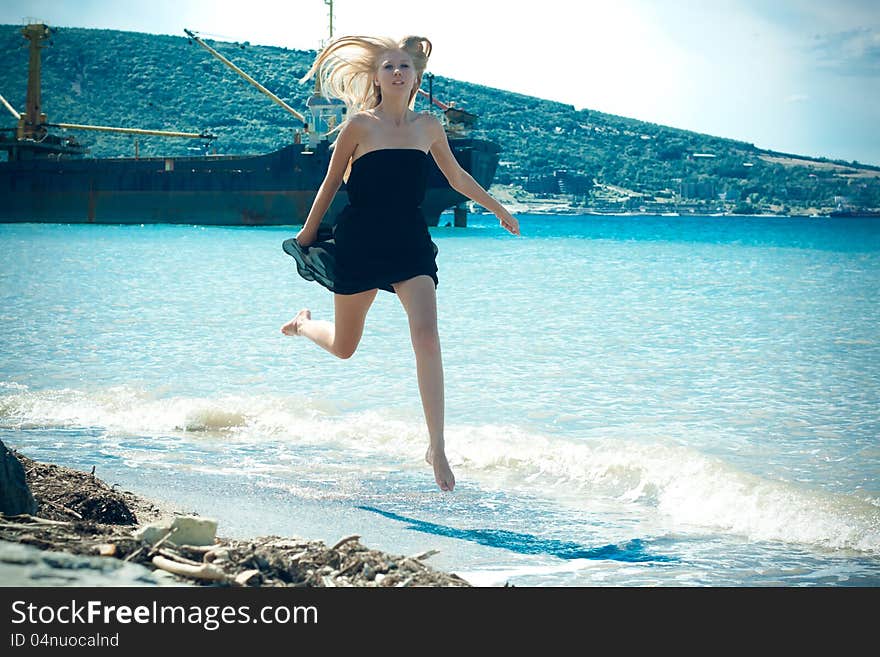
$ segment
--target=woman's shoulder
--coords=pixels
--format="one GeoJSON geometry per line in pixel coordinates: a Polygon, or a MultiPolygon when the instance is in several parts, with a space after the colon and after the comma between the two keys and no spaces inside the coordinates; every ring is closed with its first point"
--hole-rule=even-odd
{"type": "Polygon", "coordinates": [[[340,137],[344,137],[349,140],[359,141],[369,130],[370,116],[361,111],[359,111],[347,117],[340,128],[340,137]]]}
{"type": "Polygon", "coordinates": [[[368,122],[375,121],[375,115],[369,110],[359,110],[350,115],[346,120],[356,125],[362,125],[368,122]]]}
{"type": "Polygon", "coordinates": [[[439,120],[434,113],[429,110],[423,110],[419,112],[414,112],[415,116],[415,120],[423,121],[429,123],[439,123],[439,120]]]}
{"type": "Polygon", "coordinates": [[[413,112],[413,116],[412,123],[419,126],[421,130],[433,133],[439,128],[442,128],[442,124],[435,114],[428,110],[417,112],[413,112]]]}

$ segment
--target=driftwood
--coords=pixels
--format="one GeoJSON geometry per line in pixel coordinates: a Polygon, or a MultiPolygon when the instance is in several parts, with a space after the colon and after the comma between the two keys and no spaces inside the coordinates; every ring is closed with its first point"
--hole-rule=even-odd
{"type": "Polygon", "coordinates": [[[142,554],[144,550],[144,546],[140,546],[124,558],[123,561],[131,561],[138,557],[142,554]]]}
{"type": "Polygon", "coordinates": [[[150,557],[154,555],[161,545],[167,541],[177,530],[177,527],[172,527],[157,541],[153,545],[149,551],[147,556],[150,557]]]}
{"type": "Polygon", "coordinates": [[[219,537],[213,546],[175,545],[167,540],[173,533],[169,531],[153,544],[138,541],[133,535],[139,524],[166,520],[177,512],[162,511],[153,503],[126,491],[119,491],[90,474],[50,464],[37,463],[15,452],[24,465],[29,487],[38,503],[37,515],[0,516],[0,539],[29,544],[42,549],[116,558],[172,573],[183,581],[200,585],[282,587],[347,587],[470,586],[466,581],[455,575],[435,570],[422,562],[439,551],[429,550],[410,556],[400,556],[369,549],[361,544],[358,535],[345,536],[329,547],[322,542],[295,537],[266,536],[243,540],[230,540],[219,537]]]}
{"type": "Polygon", "coordinates": [[[410,558],[421,561],[425,560],[439,553],[440,551],[436,549],[430,549],[411,556],[410,558]]]}
{"type": "Polygon", "coordinates": [[[234,580],[237,585],[242,586],[248,586],[251,581],[255,578],[260,575],[260,571],[257,569],[249,569],[242,572],[235,576],[234,580]]]}
{"type": "Polygon", "coordinates": [[[72,510],[65,506],[57,503],[50,500],[45,500],[45,502],[64,512],[73,516],[81,520],[83,519],[83,516],[76,511],[72,510]]]}
{"type": "Polygon", "coordinates": [[[361,538],[359,535],[351,535],[340,539],[337,543],[333,545],[331,549],[334,550],[339,549],[343,545],[351,541],[355,541],[361,538]]]}
{"type": "Polygon", "coordinates": [[[204,565],[204,563],[189,559],[169,549],[159,548],[158,554],[169,559],[174,560],[178,562],[195,566],[199,566],[204,565]]]}
{"type": "Polygon", "coordinates": [[[23,521],[26,523],[32,523],[42,525],[65,526],[69,526],[73,523],[53,520],[27,514],[9,515],[7,516],[0,512],[0,518],[16,521],[17,520],[23,521]]]}
{"type": "Polygon", "coordinates": [[[159,555],[152,557],[152,562],[156,567],[171,573],[182,576],[199,580],[214,581],[221,581],[226,579],[226,575],[221,571],[209,564],[192,565],[188,563],[182,563],[168,559],[159,555]]]}

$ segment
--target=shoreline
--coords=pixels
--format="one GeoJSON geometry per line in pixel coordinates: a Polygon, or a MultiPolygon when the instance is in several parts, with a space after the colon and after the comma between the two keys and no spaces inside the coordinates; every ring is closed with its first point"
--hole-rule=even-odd
{"type": "MultiPolygon", "coordinates": [[[[667,217],[671,218],[682,217],[753,218],[781,218],[826,219],[833,220],[837,219],[860,218],[877,219],[877,216],[870,214],[838,215],[831,214],[759,213],[748,213],[689,211],[651,212],[630,211],[624,212],[602,211],[586,209],[573,209],[567,206],[538,205],[510,203],[502,203],[512,215],[520,214],[550,216],[584,216],[607,217],[667,217]]],[[[468,210],[468,216],[494,216],[491,212],[483,210],[468,210]]],[[[449,213],[444,213],[440,218],[453,216],[449,213]]]]}
{"type": "MultiPolygon", "coordinates": [[[[837,217],[830,215],[782,214],[746,214],[734,213],[670,212],[666,213],[648,212],[604,212],[589,210],[570,210],[554,208],[548,209],[540,206],[510,209],[514,206],[504,206],[514,215],[525,214],[532,215],[555,216],[585,216],[608,217],[668,217],[672,218],[679,217],[720,217],[724,218],[739,217],[762,218],[801,218],[824,219],[853,218],[876,218],[869,215],[849,217],[837,217]]],[[[469,216],[494,216],[489,212],[468,212],[469,216]]]]}
{"type": "MultiPolygon", "coordinates": [[[[357,535],[342,537],[331,547],[322,542],[295,536],[265,536],[231,539],[222,537],[222,525],[210,545],[175,545],[167,535],[157,539],[155,531],[142,539],[135,536],[137,530],[151,524],[168,525],[178,518],[193,518],[197,521],[210,520],[163,502],[110,486],[92,474],[63,466],[35,461],[15,449],[8,450],[23,466],[27,483],[39,507],[32,515],[0,515],[0,565],[4,570],[4,586],[28,586],[30,577],[47,578],[46,574],[30,572],[35,569],[34,547],[45,555],[59,556],[69,573],[87,569],[90,565],[109,574],[110,582],[119,571],[119,583],[104,583],[110,586],[147,585],[269,587],[469,587],[469,583],[457,575],[436,570],[425,563],[436,551],[407,556],[387,553],[362,546],[357,535]],[[160,577],[155,579],[121,572],[129,564],[142,566],[160,577]]],[[[75,581],[63,585],[82,586],[75,581]]]]}
{"type": "MultiPolygon", "coordinates": [[[[600,202],[599,207],[577,204],[577,198],[564,195],[538,196],[517,186],[508,184],[493,184],[488,192],[512,214],[628,217],[635,216],[653,217],[657,216],[680,217],[760,217],[833,219],[854,217],[863,218],[880,218],[880,208],[863,208],[856,210],[850,207],[835,207],[823,206],[793,207],[784,212],[784,206],[772,204],[768,207],[753,207],[754,212],[734,212],[738,204],[714,205],[704,208],[702,203],[666,203],[654,201],[635,205],[633,209],[622,210],[620,200],[631,200],[631,196],[620,196],[607,203],[615,208],[607,210],[598,209],[605,204],[600,202]]],[[[473,202],[467,202],[468,215],[493,214],[484,208],[473,202]]],[[[451,210],[446,210],[440,217],[452,216],[451,210]]]]}

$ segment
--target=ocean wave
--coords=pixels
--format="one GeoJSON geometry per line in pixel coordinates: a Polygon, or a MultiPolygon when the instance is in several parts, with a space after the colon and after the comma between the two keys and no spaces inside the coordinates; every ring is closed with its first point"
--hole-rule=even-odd
{"type": "Polygon", "coordinates": [[[261,433],[247,430],[256,428],[270,434],[281,428],[291,415],[308,417],[326,411],[330,405],[295,399],[252,398],[231,395],[214,398],[184,397],[165,397],[130,386],[115,386],[102,390],[88,391],[72,389],[44,390],[30,390],[23,386],[18,388],[0,388],[0,428],[15,429],[40,428],[101,428],[105,431],[152,436],[191,432],[198,433],[249,433],[253,436],[261,433]]]}
{"type": "MultiPolygon", "coordinates": [[[[654,440],[630,439],[624,434],[586,440],[536,433],[515,425],[448,425],[446,432],[447,452],[459,475],[487,489],[544,497],[592,512],[610,508],[649,511],[659,517],[666,533],[711,531],[739,535],[751,540],[791,542],[831,549],[880,554],[880,509],[875,498],[840,493],[747,472],[720,459],[658,437],[654,440]]],[[[360,455],[378,456],[399,467],[420,462],[428,439],[420,409],[383,409],[348,412],[326,399],[275,396],[163,397],[126,385],[100,390],[33,390],[10,384],[0,386],[0,428],[11,429],[90,427],[117,434],[150,436],[187,435],[198,441],[201,436],[217,436],[254,445],[266,443],[327,449],[327,458],[356,463],[360,455]]],[[[267,450],[255,458],[271,459],[275,450],[267,450]]]]}
{"type": "Polygon", "coordinates": [[[464,464],[472,471],[481,472],[497,484],[518,487],[524,484],[572,504],[589,508],[593,503],[611,499],[624,504],[651,506],[666,518],[672,531],[699,531],[704,528],[745,536],[751,540],[779,541],[808,544],[836,550],[850,550],[880,554],[880,509],[861,496],[842,494],[745,472],[720,459],[658,439],[649,443],[627,440],[626,436],[583,442],[561,437],[537,436],[512,427],[482,426],[468,437],[468,445],[459,447],[466,453],[464,464]]]}

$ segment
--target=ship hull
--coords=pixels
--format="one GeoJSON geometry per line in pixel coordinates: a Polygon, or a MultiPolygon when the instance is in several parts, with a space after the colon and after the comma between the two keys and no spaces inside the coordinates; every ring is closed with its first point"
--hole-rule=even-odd
{"type": "MultiPolygon", "coordinates": [[[[258,226],[271,225],[294,225],[304,223],[327,169],[330,152],[325,142],[310,152],[295,144],[264,155],[248,156],[211,156],[188,158],[33,159],[0,163],[0,222],[136,224],[157,223],[258,226]]],[[[497,165],[499,148],[491,142],[473,139],[451,139],[450,144],[459,163],[485,188],[490,187],[497,165]]],[[[442,212],[467,199],[451,188],[431,158],[425,199],[421,207],[429,225],[437,225],[442,212]]],[[[348,202],[344,184],[325,215],[322,226],[332,226],[337,214],[348,202]]]]}

